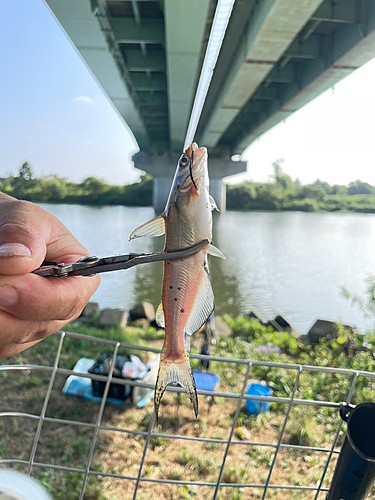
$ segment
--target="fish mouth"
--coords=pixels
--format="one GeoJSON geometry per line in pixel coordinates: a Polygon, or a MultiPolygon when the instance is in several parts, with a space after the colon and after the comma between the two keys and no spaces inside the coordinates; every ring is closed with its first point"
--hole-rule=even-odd
{"type": "Polygon", "coordinates": [[[198,191],[198,187],[197,185],[203,176],[204,168],[205,157],[207,156],[207,149],[204,147],[199,148],[195,141],[190,147],[185,150],[184,154],[188,159],[188,167],[189,171],[188,174],[196,191],[198,191]]]}
{"type": "Polygon", "coordinates": [[[198,147],[197,143],[193,142],[192,145],[187,148],[184,153],[188,158],[190,162],[192,158],[192,155],[194,159],[198,164],[202,161],[204,157],[207,153],[207,148],[205,147],[198,147]]]}
{"type": "Polygon", "coordinates": [[[207,149],[203,147],[199,148],[196,142],[193,142],[192,145],[186,148],[181,158],[185,157],[185,161],[184,164],[178,163],[181,168],[179,185],[178,189],[181,191],[188,191],[190,188],[199,193],[201,182],[204,176],[204,167],[206,163],[207,153],[207,149]]]}

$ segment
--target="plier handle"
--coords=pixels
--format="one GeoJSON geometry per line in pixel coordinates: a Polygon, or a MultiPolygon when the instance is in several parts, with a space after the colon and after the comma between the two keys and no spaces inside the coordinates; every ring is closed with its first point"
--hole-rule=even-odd
{"type": "Polygon", "coordinates": [[[127,269],[140,264],[182,258],[191,256],[197,253],[210,243],[207,238],[201,242],[193,246],[180,250],[155,253],[132,253],[101,258],[94,256],[87,256],[82,258],[76,262],[70,264],[43,262],[41,266],[31,273],[44,277],[88,276],[106,272],[127,269]]]}

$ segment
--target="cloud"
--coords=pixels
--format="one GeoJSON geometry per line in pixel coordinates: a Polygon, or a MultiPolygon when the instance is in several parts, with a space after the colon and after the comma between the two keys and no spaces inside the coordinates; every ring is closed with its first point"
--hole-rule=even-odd
{"type": "Polygon", "coordinates": [[[80,96],[76,96],[78,97],[73,98],[73,102],[76,102],[85,104],[90,105],[88,104],[93,104],[94,100],[91,97],[82,95],[80,96]]]}

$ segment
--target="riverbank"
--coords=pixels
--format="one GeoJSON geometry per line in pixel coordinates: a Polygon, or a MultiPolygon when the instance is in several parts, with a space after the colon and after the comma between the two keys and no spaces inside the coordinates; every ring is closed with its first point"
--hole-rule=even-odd
{"type": "Polygon", "coordinates": [[[279,211],[326,212],[342,212],[375,213],[375,188],[365,183],[358,181],[347,186],[332,186],[318,180],[313,184],[303,186],[293,181],[289,178],[289,182],[282,182],[282,178],[273,183],[257,183],[249,182],[238,185],[227,185],[227,207],[234,210],[279,211]]]}
{"type": "MultiPolygon", "coordinates": [[[[237,400],[217,397],[210,408],[204,395],[199,397],[199,417],[195,420],[185,394],[179,399],[176,394],[166,393],[163,398],[159,424],[154,430],[164,435],[151,437],[142,475],[149,479],[164,479],[178,481],[216,482],[219,469],[237,405],[237,400]],[[175,434],[198,439],[192,442],[172,438],[175,434]]],[[[363,337],[341,329],[337,339],[325,340],[316,345],[307,345],[291,334],[277,332],[253,319],[225,316],[224,320],[232,330],[230,337],[217,339],[217,344],[211,347],[211,355],[228,358],[249,359],[267,363],[303,364],[370,371],[375,371],[374,339],[371,335],[366,338],[369,348],[362,350],[363,337]]],[[[134,486],[133,482],[100,474],[111,474],[132,477],[137,475],[140,460],[153,409],[151,402],[145,408],[106,406],[101,425],[122,431],[100,430],[91,467],[98,475],[90,475],[85,497],[89,500],[127,499],[134,486]]],[[[285,484],[293,486],[315,486],[325,466],[327,455],[321,451],[294,449],[293,445],[330,450],[339,420],[338,411],[334,408],[295,405],[292,409],[282,443],[293,448],[282,448],[273,475],[273,484],[285,484]]],[[[57,374],[40,437],[35,462],[84,469],[86,464],[99,403],[60,394],[67,376],[57,374]],[[63,424],[65,420],[78,420],[82,425],[63,424]]],[[[285,418],[285,404],[272,404],[268,413],[253,416],[241,409],[237,424],[250,432],[251,445],[245,442],[231,445],[221,481],[237,486],[222,488],[221,499],[228,500],[235,498],[261,498],[262,489],[243,489],[238,485],[265,483],[273,458],[273,451],[285,418]],[[270,446],[257,446],[266,441],[270,446]]],[[[20,411],[24,414],[40,415],[50,374],[32,370],[2,371],[0,412],[20,411]]],[[[295,398],[300,399],[339,402],[346,400],[352,381],[352,376],[314,372],[302,372],[295,398]]],[[[32,418],[12,416],[0,418],[0,433],[4,437],[0,449],[0,457],[28,461],[37,424],[32,418]]],[[[154,328],[142,328],[132,325],[123,329],[105,328],[74,322],[65,329],[82,334],[135,345],[162,347],[162,331],[154,328]]],[[[72,500],[78,500],[83,473],[61,471],[46,467],[33,467],[33,473],[47,488],[55,500],[65,500],[67,492],[72,500]]],[[[264,365],[252,367],[249,380],[270,386],[275,397],[288,398],[294,389],[296,372],[285,368],[277,369],[264,365]]],[[[65,338],[58,367],[70,370],[81,357],[96,359],[111,347],[81,339],[65,338]]],[[[149,498],[156,491],[159,500],[203,498],[213,492],[209,487],[141,483],[140,498],[149,498]]],[[[0,364],[53,365],[60,338],[52,336],[24,352],[5,361],[0,364]]],[[[210,370],[220,376],[220,392],[240,393],[246,366],[211,362],[210,370]]],[[[359,376],[352,401],[354,405],[374,397],[374,379],[359,376]]],[[[200,352],[201,338],[195,333],[192,353],[200,352]]],[[[278,490],[278,500],[291,499],[289,490],[278,490]]],[[[333,469],[334,461],[329,468],[325,484],[329,484],[333,469]]],[[[292,498],[303,498],[303,491],[292,492],[292,498]]],[[[191,366],[200,369],[200,360],[194,359],[191,366]]],[[[25,470],[23,465],[15,465],[17,469],[25,470]]],[[[337,447],[342,444],[342,432],[337,447]]]]}

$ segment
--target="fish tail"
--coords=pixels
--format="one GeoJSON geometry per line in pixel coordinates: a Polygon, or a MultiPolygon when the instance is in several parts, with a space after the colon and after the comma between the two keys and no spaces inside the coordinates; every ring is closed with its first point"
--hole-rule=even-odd
{"type": "Polygon", "coordinates": [[[181,361],[177,362],[166,359],[163,355],[164,353],[164,347],[163,347],[155,390],[154,403],[156,418],[158,418],[158,413],[161,399],[165,391],[166,387],[170,384],[178,384],[183,387],[189,398],[193,406],[193,410],[196,418],[198,414],[198,402],[195,383],[191,367],[188,353],[186,349],[184,349],[184,355],[181,361]]]}

